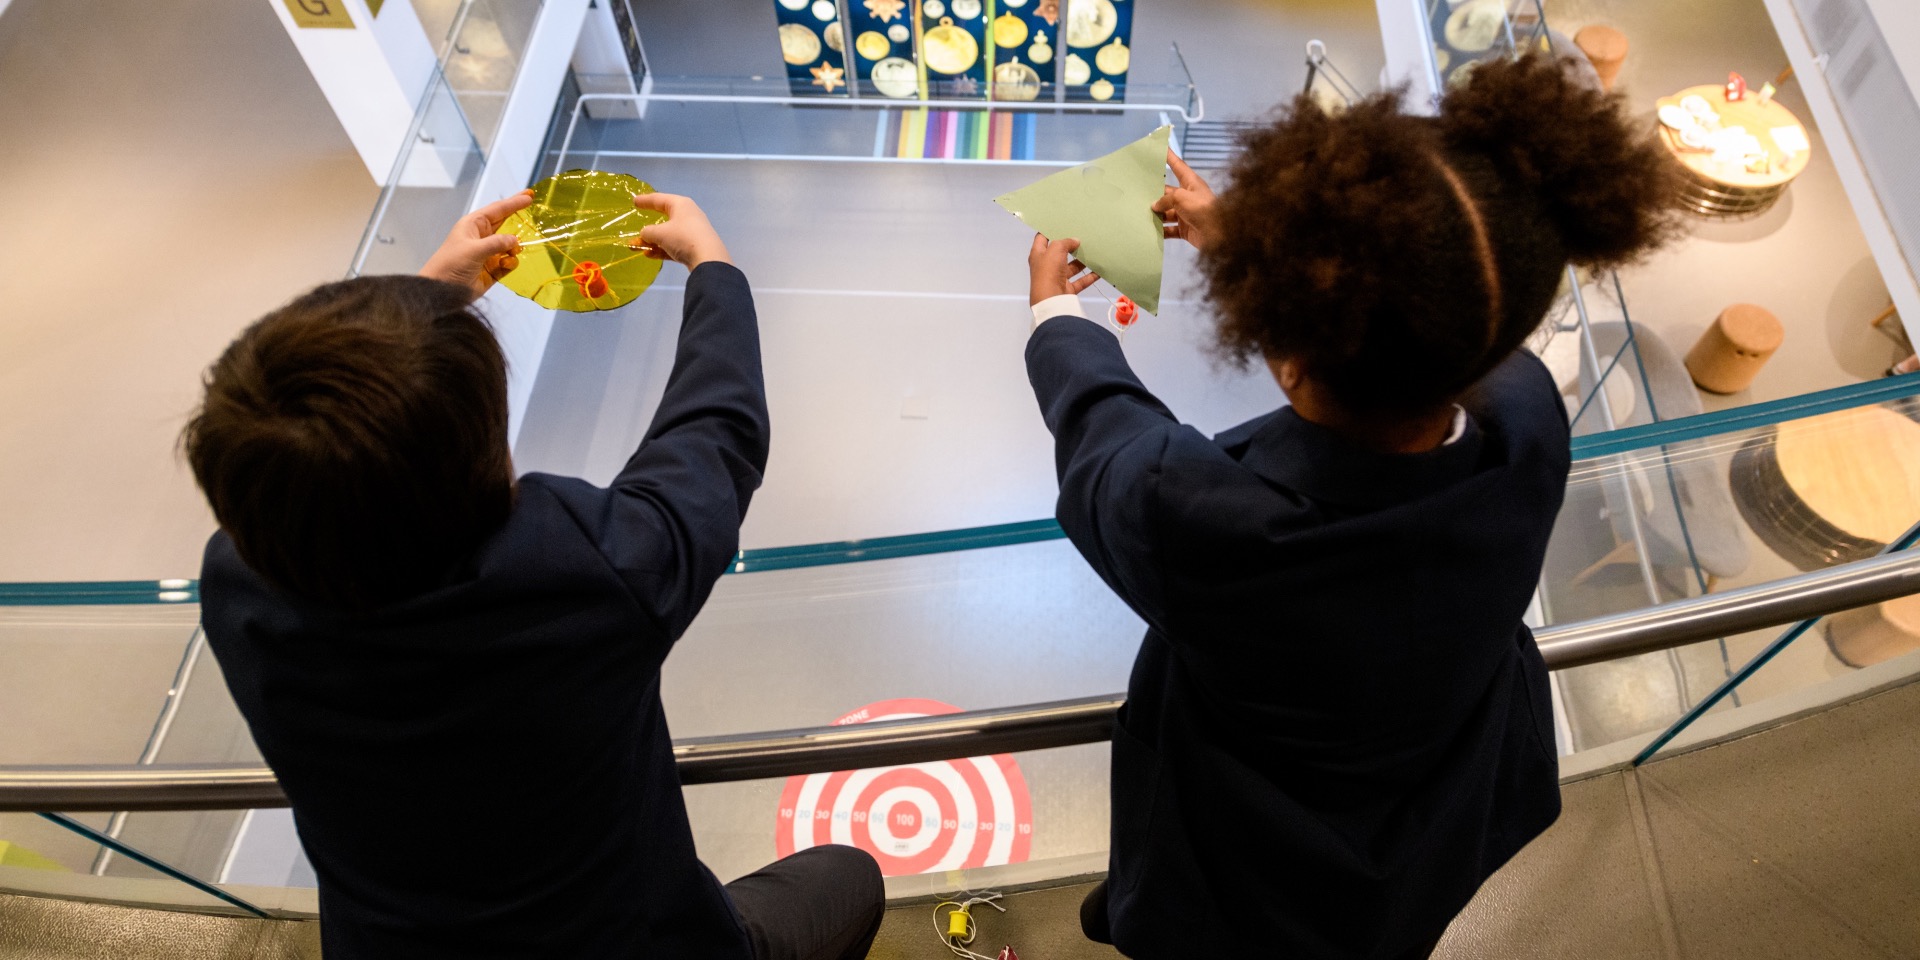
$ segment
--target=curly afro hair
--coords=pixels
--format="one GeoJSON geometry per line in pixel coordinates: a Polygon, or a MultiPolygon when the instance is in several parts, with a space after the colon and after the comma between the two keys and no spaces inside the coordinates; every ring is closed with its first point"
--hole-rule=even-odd
{"type": "Polygon", "coordinates": [[[1397,94],[1378,94],[1332,116],[1302,95],[1272,124],[1251,132],[1215,209],[1218,237],[1201,256],[1208,296],[1219,312],[1218,347],[1225,357],[1243,363],[1257,357],[1295,361],[1353,414],[1388,416],[1424,412],[1450,402],[1519,346],[1551,306],[1567,263],[1603,268],[1632,262],[1664,244],[1679,227],[1674,167],[1648,131],[1626,121],[1619,98],[1584,86],[1560,61],[1532,55],[1485,65],[1430,118],[1404,114],[1397,94]]]}

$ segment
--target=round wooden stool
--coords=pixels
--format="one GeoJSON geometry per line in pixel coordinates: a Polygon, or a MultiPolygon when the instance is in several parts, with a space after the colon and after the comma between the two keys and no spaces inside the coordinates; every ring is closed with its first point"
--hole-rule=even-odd
{"type": "Polygon", "coordinates": [[[1828,617],[1823,625],[1830,650],[1844,665],[1857,668],[1869,666],[1920,650],[1920,596],[1909,596],[1869,607],[1846,611],[1828,617]]]}
{"type": "Polygon", "coordinates": [[[1753,304],[1735,304],[1725,309],[1686,355],[1685,365],[1697,387],[1714,393],[1731,394],[1747,388],[1784,339],[1784,328],[1778,318],[1768,310],[1753,304]]]}
{"type": "Polygon", "coordinates": [[[1600,79],[1603,89],[1611,91],[1620,71],[1629,49],[1628,39],[1622,32],[1612,27],[1593,23],[1583,28],[1574,35],[1574,43],[1592,63],[1600,79]]]}

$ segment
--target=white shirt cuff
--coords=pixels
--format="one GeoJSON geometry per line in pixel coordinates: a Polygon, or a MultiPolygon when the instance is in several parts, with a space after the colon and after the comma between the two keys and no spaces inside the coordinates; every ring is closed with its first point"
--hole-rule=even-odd
{"type": "Polygon", "coordinates": [[[1463,437],[1468,423],[1468,415],[1464,408],[1456,404],[1454,408],[1454,415],[1449,435],[1443,442],[1442,446],[1452,445],[1463,437]]]}
{"type": "Polygon", "coordinates": [[[1086,315],[1077,296],[1070,294],[1065,294],[1048,298],[1032,306],[1033,324],[1031,329],[1035,330],[1046,320],[1059,316],[1073,316],[1085,319],[1086,315]]]}

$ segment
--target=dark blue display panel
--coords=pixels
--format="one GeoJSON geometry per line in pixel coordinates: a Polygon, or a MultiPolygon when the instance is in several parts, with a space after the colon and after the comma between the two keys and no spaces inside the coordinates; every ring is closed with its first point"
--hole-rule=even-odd
{"type": "Polygon", "coordinates": [[[914,0],[917,4],[921,56],[920,61],[925,70],[928,98],[933,99],[984,99],[987,95],[985,84],[991,54],[987,32],[989,14],[987,0],[914,0]]]}
{"type": "Polygon", "coordinates": [[[856,76],[862,96],[912,100],[922,98],[915,31],[916,10],[911,0],[847,0],[849,30],[856,76]]]}
{"type": "Polygon", "coordinates": [[[994,79],[992,99],[1013,101],[1054,99],[1060,24],[1059,0],[999,0],[989,5],[987,34],[993,39],[991,72],[994,79]]]}
{"type": "Polygon", "coordinates": [[[1131,33],[1134,5],[1140,0],[1066,0],[1067,12],[1062,25],[1066,40],[1067,54],[1060,66],[1062,82],[1066,83],[1068,100],[1079,102],[1121,101],[1125,99],[1127,77],[1131,64],[1131,33]]]}
{"type": "Polygon", "coordinates": [[[796,96],[847,96],[849,81],[846,70],[844,25],[839,20],[839,8],[835,0],[775,0],[774,4],[778,25],[778,38],[791,92],[796,96]]]}

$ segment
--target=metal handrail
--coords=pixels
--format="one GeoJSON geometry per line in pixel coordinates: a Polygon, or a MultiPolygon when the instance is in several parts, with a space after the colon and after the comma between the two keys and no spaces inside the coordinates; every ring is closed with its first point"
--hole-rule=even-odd
{"type": "Polygon", "coordinates": [[[1153,103],[1103,102],[1088,103],[1041,101],[930,100],[873,100],[737,94],[688,94],[665,92],[645,93],[600,93],[584,94],[576,98],[559,151],[560,158],[568,156],[586,104],[592,102],[615,101],[643,104],[658,102],[803,106],[854,109],[930,109],[985,111],[1026,111],[1060,113],[1175,112],[1187,123],[1197,122],[1204,114],[1204,105],[1195,106],[1192,95],[1186,105],[1153,103]]]}
{"type": "MultiPolygon", "coordinates": [[[[1125,696],[1116,694],[930,717],[683,740],[675,744],[674,753],[683,784],[717,783],[1070,746],[1107,740],[1125,696]]],[[[1617,659],[1768,627],[1920,593],[1920,554],[1907,550],[1756,586],[1540,630],[1535,637],[1549,669],[1561,669],[1617,659]]],[[[271,770],[263,766],[155,765],[72,767],[0,767],[0,812],[241,809],[288,805],[271,770]]]]}

